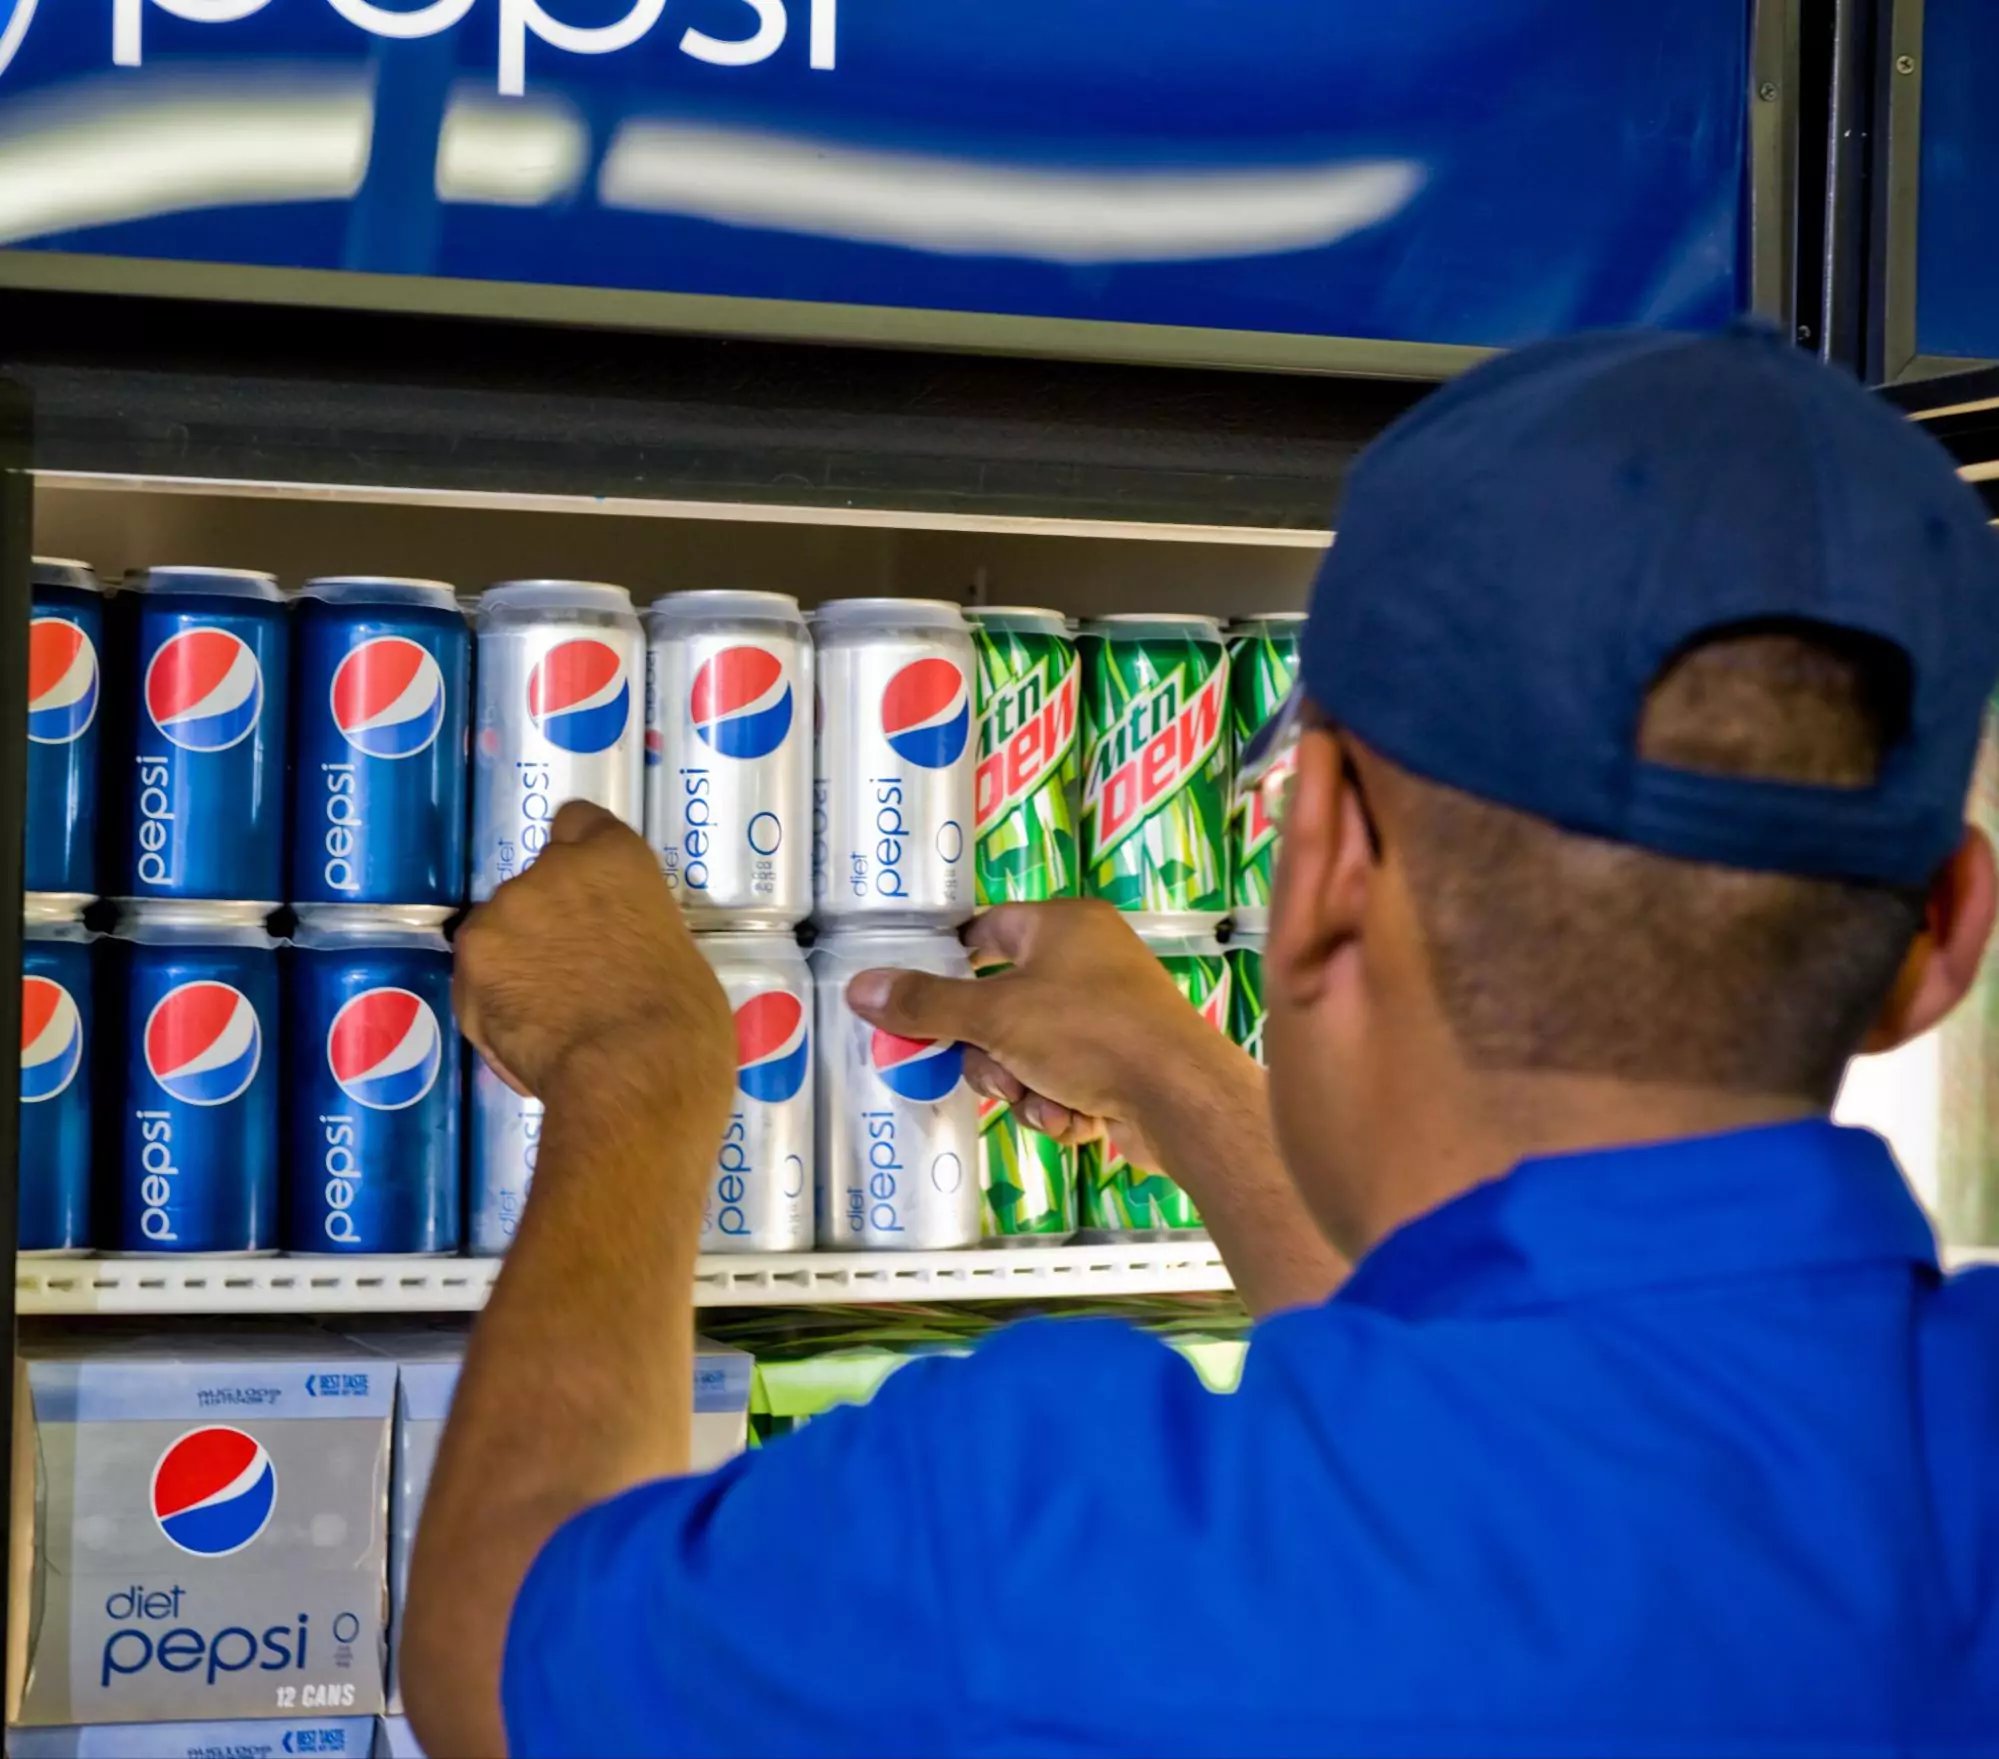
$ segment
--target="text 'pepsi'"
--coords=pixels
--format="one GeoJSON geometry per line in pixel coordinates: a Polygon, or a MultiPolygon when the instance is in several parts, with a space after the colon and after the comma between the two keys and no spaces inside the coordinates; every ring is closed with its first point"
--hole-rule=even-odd
{"type": "Polygon", "coordinates": [[[24,806],[24,886],[29,892],[87,899],[97,895],[97,824],[105,620],[102,590],[93,571],[83,563],[36,558],[31,566],[32,614],[29,630],[27,729],[27,785],[24,806]]]}
{"type": "Polygon", "coordinates": [[[472,1256],[502,1256],[512,1242],[521,1222],[539,1154],[545,1114],[541,1101],[514,1092],[475,1051],[469,1055],[466,1110],[467,1160],[467,1245],[472,1256]]]}

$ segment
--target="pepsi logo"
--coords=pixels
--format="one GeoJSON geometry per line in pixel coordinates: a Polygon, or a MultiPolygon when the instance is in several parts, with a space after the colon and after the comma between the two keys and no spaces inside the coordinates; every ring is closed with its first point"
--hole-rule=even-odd
{"type": "Polygon", "coordinates": [[[919,1103],[938,1103],[956,1089],[962,1076],[963,1046],[956,1042],[907,1038],[878,1029],[872,1032],[870,1058],[880,1079],[896,1096],[919,1103]]]}
{"type": "Polygon", "coordinates": [[[263,1533],[275,1509],[276,1479],[274,1464],[263,1445],[239,1429],[211,1425],[186,1432],[163,1452],[153,1470],[150,1493],[153,1516],[167,1539],[180,1550],[199,1557],[220,1558],[242,1551],[263,1533]]]}
{"type": "Polygon", "coordinates": [[[37,975],[24,975],[22,982],[21,1077],[20,1098],[25,1103],[39,1103],[55,1098],[71,1084],[80,1066],[84,1047],[81,1015],[71,994],[59,983],[37,975]]]}
{"type": "Polygon", "coordinates": [[[434,1087],[442,1062],[442,1037],[434,1011],[421,997],[402,988],[380,987],[353,996],[337,1013],[327,1036],[329,1070],[342,1091],[360,1106],[379,1111],[401,1110],[420,1102],[434,1087]]]}
{"type": "Polygon", "coordinates": [[[663,736],[659,730],[649,728],[644,735],[644,761],[648,768],[658,768],[664,761],[664,745],[663,736]]]}
{"type": "Polygon", "coordinates": [[[37,10],[38,0],[0,0],[0,73],[4,73],[15,57],[37,10]]]}
{"type": "Polygon", "coordinates": [[[527,711],[534,725],[549,743],[567,752],[586,754],[607,750],[623,735],[629,718],[630,693],[624,660],[615,648],[595,638],[574,638],[553,646],[530,671],[527,684],[527,711]]]}
{"type": "Polygon", "coordinates": [[[690,691],[689,716],[699,737],[720,755],[741,759],[761,759],[780,749],[793,722],[793,693],[778,656],[755,645],[720,649],[697,669],[690,691]]]}
{"type": "Polygon", "coordinates": [[[341,661],[331,681],[330,702],[334,724],[348,744],[366,756],[395,760],[416,756],[435,743],[447,710],[444,677],[435,657],[422,644],[403,637],[387,636],[360,641],[341,661]]]}
{"type": "Polygon", "coordinates": [[[168,638],[156,651],[146,670],[143,690],[148,713],[156,729],[174,745],[191,752],[214,752],[233,747],[249,734],[258,720],[265,692],[261,667],[250,647],[230,630],[210,627],[190,629],[168,638]]]}
{"type": "Polygon", "coordinates": [[[34,618],[30,628],[28,723],[29,741],[41,744],[62,744],[74,741],[92,724],[99,701],[100,679],[97,653],[87,634],[77,624],[60,618],[34,618]]]}
{"type": "Polygon", "coordinates": [[[239,1097],[254,1081],[261,1061],[262,1029],[255,1008],[239,990],[222,982],[199,980],[176,986],[157,1003],[147,1021],[144,1037],[144,1057],[154,1081],[171,1099],[203,1107],[225,1104],[239,1097]]]}
{"type": "Polygon", "coordinates": [[[942,769],[954,764],[965,751],[970,723],[969,695],[964,674],[958,664],[932,656],[905,665],[890,679],[882,698],[882,722],[887,741],[897,755],[921,768],[942,769]]]}
{"type": "Polygon", "coordinates": [[[770,1105],[789,1101],[800,1092],[807,1074],[809,1050],[804,1007],[797,997],[780,990],[754,995],[735,1011],[740,1090],[749,1097],[770,1105]]]}

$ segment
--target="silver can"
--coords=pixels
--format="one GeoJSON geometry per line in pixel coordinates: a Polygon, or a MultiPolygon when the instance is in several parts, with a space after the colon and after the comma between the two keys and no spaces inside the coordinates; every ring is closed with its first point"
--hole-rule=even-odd
{"type": "Polygon", "coordinates": [[[517,1232],[538,1158],[544,1120],[543,1102],[517,1094],[475,1052],[470,1059],[468,1206],[468,1250],[472,1256],[493,1257],[504,1255],[517,1232]]]}
{"type": "Polygon", "coordinates": [[[642,631],[625,588],[593,583],[539,580],[496,585],[482,594],[477,614],[476,691],[470,892],[477,903],[531,864],[547,842],[551,822],[560,806],[572,799],[592,801],[638,829],[643,823],[643,730],[637,694],[644,664],[642,631]]]}
{"type": "Polygon", "coordinates": [[[963,1047],[955,1043],[906,1039],[876,1029],[852,1014],[845,1001],[846,985],[860,970],[897,967],[969,977],[969,961],[957,938],[948,932],[850,931],[824,939],[811,954],[817,1014],[819,1242],[827,1248],[929,1250],[977,1245],[981,1231],[978,1100],[962,1077],[963,1047]]]}
{"type": "Polygon", "coordinates": [[[814,790],[814,891],[816,919],[827,927],[951,926],[966,920],[975,904],[972,847],[974,766],[971,683],[976,665],[969,628],[959,607],[939,600],[852,599],[822,605],[814,619],[819,701],[814,790]]]}
{"type": "Polygon", "coordinates": [[[814,1100],[811,1059],[813,994],[805,957],[788,933],[716,933],[702,935],[696,943],[720,980],[734,1016],[738,1069],[732,1108],[704,1205],[700,1242],[702,1250],[721,1254],[808,1251],[814,1243],[814,1100]]]}
{"type": "Polygon", "coordinates": [[[671,887],[695,927],[794,927],[811,913],[811,779],[813,652],[796,599],[775,592],[704,591],[675,593],[655,603],[646,614],[646,829],[671,887]]]}

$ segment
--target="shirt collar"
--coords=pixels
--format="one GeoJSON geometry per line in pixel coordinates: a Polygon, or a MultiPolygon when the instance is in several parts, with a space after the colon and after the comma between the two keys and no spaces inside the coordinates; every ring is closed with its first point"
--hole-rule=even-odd
{"type": "Polygon", "coordinates": [[[1515,1310],[1670,1284],[1743,1278],[1811,1267],[1901,1261],[1937,1270],[1934,1237],[1884,1141],[1870,1132],[1812,1120],[1699,1137],[1529,1160],[1402,1226],[1369,1252],[1334,1299],[1410,1318],[1515,1310]]]}

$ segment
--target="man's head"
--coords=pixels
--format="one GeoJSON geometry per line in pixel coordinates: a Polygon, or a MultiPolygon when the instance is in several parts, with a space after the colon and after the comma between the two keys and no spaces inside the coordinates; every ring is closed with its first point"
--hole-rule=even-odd
{"type": "Polygon", "coordinates": [[[1856,1049],[1884,1047],[1931,1025],[1969,985],[1992,920],[1992,859],[1960,815],[1984,697],[1999,669],[1999,548],[1944,458],[1859,389],[1759,336],[1586,338],[1509,358],[1427,403],[1362,464],[1304,641],[1303,712],[1267,965],[1273,1098],[1288,1157],[1327,1224],[1349,1249],[1512,1156],[1823,1111],[1856,1049]]]}

